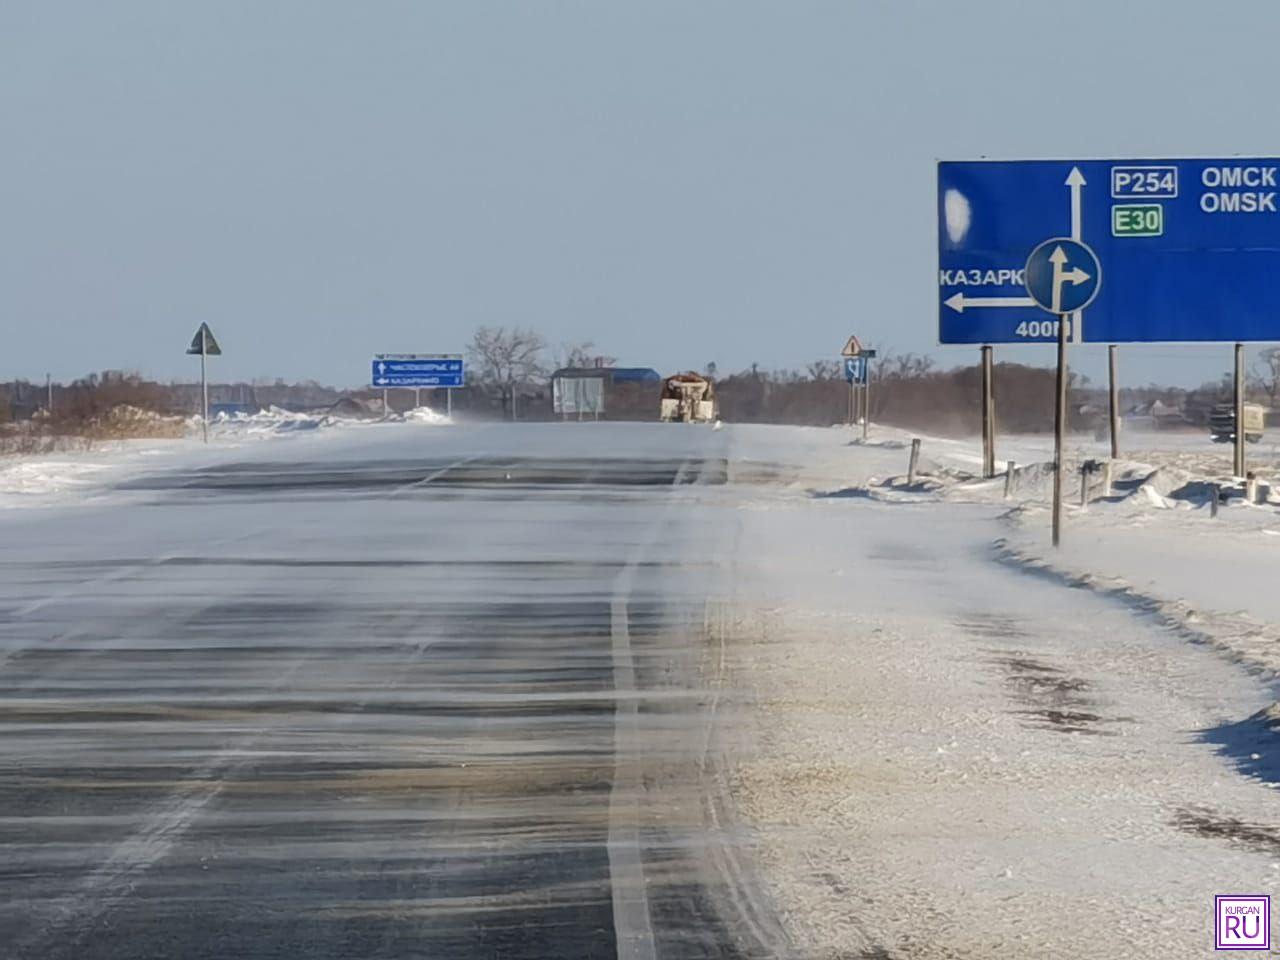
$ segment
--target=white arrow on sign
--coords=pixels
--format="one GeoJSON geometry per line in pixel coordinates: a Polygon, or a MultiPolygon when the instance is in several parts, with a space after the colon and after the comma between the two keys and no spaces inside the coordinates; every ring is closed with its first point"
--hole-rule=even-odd
{"type": "Polygon", "coordinates": [[[1061,291],[1064,283],[1081,284],[1090,279],[1090,274],[1078,267],[1066,272],[1063,268],[1069,258],[1059,244],[1051,254],[1049,258],[1053,268],[1052,285],[1052,313],[1061,314],[1061,291]]]}
{"type": "Polygon", "coordinates": [[[382,362],[378,363],[378,370],[380,374],[385,374],[386,370],[386,364],[382,362]]]}
{"type": "Polygon", "coordinates": [[[1082,237],[1082,214],[1081,210],[1082,188],[1087,182],[1078,167],[1073,167],[1065,181],[1070,189],[1071,211],[1071,239],[1081,242],[1082,237]]]}
{"type": "Polygon", "coordinates": [[[1035,307],[1035,301],[1030,297],[966,297],[963,292],[959,292],[944,301],[945,305],[962,314],[966,308],[991,307],[1035,307]]]}
{"type": "MultiPolygon", "coordinates": [[[[1082,188],[1087,182],[1078,167],[1073,166],[1065,181],[1066,185],[1070,188],[1071,210],[1071,239],[1082,242],[1082,188]]],[[[1071,316],[1071,326],[1072,339],[1078,343],[1083,341],[1083,311],[1074,311],[1071,316]]]]}

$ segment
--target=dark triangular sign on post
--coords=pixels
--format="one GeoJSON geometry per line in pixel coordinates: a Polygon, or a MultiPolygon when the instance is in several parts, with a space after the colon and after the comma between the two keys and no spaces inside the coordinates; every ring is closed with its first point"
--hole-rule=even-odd
{"type": "Polygon", "coordinates": [[[222,352],[207,323],[202,323],[196,333],[187,352],[187,354],[213,356],[221,355],[222,352]]]}

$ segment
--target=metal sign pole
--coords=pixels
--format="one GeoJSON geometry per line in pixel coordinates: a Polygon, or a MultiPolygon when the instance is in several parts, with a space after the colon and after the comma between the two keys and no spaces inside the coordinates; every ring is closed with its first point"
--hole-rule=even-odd
{"type": "Polygon", "coordinates": [[[1060,545],[1063,502],[1064,440],[1067,411],[1067,331],[1069,314],[1063,314],[1059,316],[1058,327],[1055,415],[1055,442],[1052,517],[1052,543],[1055,548],[1060,545]]]}
{"type": "Polygon", "coordinates": [[[869,434],[870,404],[870,358],[864,358],[862,374],[864,380],[862,390],[863,399],[862,424],[862,440],[867,441],[869,434]]]}
{"type": "Polygon", "coordinates": [[[855,380],[850,377],[849,382],[848,409],[847,416],[847,425],[852,428],[856,422],[856,400],[857,386],[855,380]]]}
{"type": "Polygon", "coordinates": [[[1244,406],[1244,347],[1242,343],[1236,343],[1234,349],[1234,416],[1235,420],[1234,439],[1234,476],[1245,477],[1245,453],[1244,406]]]}
{"type": "Polygon", "coordinates": [[[983,478],[989,479],[995,476],[995,438],[993,396],[993,348],[989,345],[982,345],[981,350],[982,382],[982,420],[983,442],[983,478]]]}
{"type": "Polygon", "coordinates": [[[452,388],[446,388],[446,398],[447,416],[452,417],[452,388]]]}
{"type": "Polygon", "coordinates": [[[201,350],[200,354],[201,366],[202,408],[202,426],[203,442],[208,444],[208,432],[209,404],[206,365],[207,349],[207,339],[201,330],[201,350]]]}
{"type": "Polygon", "coordinates": [[[1117,367],[1117,345],[1111,344],[1108,348],[1109,374],[1109,418],[1110,440],[1110,455],[1113,460],[1119,458],[1119,436],[1120,425],[1119,402],[1117,367]]]}

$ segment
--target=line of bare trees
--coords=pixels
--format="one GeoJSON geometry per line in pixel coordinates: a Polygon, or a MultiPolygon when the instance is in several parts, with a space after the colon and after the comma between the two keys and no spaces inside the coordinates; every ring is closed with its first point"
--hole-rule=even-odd
{"type": "MultiPolygon", "coordinates": [[[[612,366],[616,359],[602,355],[590,340],[552,346],[538,331],[523,327],[483,326],[476,330],[468,347],[468,386],[455,394],[454,410],[475,416],[547,420],[552,416],[548,377],[558,367],[612,366]]],[[[871,414],[877,421],[944,433],[969,434],[979,430],[980,373],[975,365],[939,371],[932,357],[883,349],[872,369],[871,414]]],[[[729,421],[828,425],[845,420],[849,391],[839,360],[823,358],[794,370],[764,370],[756,365],[724,376],[711,362],[703,370],[716,381],[722,416],[729,421]]],[[[193,413],[196,394],[191,384],[156,384],[135,374],[107,371],[54,387],[54,417],[47,416],[44,384],[0,383],[0,423],[42,416],[45,430],[75,432],[103,422],[114,408],[133,408],[175,415],[193,413]]],[[[996,367],[996,414],[1002,431],[1029,432],[1049,430],[1052,422],[1052,371],[1004,362],[996,367]]],[[[1203,423],[1214,405],[1229,398],[1232,384],[1225,378],[1191,390],[1153,385],[1121,390],[1124,410],[1160,408],[1180,411],[1187,423],[1203,423]]],[[[215,399],[317,410],[340,399],[343,392],[311,382],[292,384],[279,382],[214,386],[215,399]]],[[[1247,396],[1271,407],[1280,406],[1280,349],[1261,350],[1250,369],[1247,396]]],[[[648,419],[656,417],[660,384],[628,384],[605,409],[610,417],[648,419]]],[[[1077,428],[1106,410],[1106,393],[1078,377],[1072,383],[1077,428]]],[[[359,390],[355,394],[373,396],[373,390],[359,390]]]]}

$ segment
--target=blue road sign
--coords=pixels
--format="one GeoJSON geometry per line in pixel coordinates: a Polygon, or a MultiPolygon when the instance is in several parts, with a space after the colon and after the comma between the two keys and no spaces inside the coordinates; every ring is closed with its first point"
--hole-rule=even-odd
{"type": "Polygon", "coordinates": [[[384,355],[373,359],[371,380],[372,386],[389,388],[402,387],[460,387],[464,385],[464,367],[462,358],[454,356],[404,355],[384,355]]]}
{"type": "Polygon", "coordinates": [[[844,368],[845,378],[849,383],[863,384],[867,383],[867,357],[863,356],[848,357],[844,358],[844,368]]]}
{"type": "Polygon", "coordinates": [[[1025,268],[1025,287],[1038,307],[1056,315],[1078,311],[1089,305],[1097,294],[1101,276],[1101,269],[1097,257],[1090,248],[1069,238],[1052,238],[1042,243],[1032,251],[1025,268]]]}
{"type": "Polygon", "coordinates": [[[1070,339],[1080,342],[1280,341],[1280,158],[940,162],[938,166],[939,341],[946,344],[1044,342],[1056,339],[1055,294],[1062,313],[1071,314],[1070,339]],[[1054,250],[1062,248],[1055,282],[1054,250]]]}

